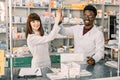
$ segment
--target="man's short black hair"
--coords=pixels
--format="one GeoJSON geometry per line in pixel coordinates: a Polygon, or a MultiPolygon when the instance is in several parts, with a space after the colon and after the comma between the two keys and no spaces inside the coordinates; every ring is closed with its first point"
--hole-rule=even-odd
{"type": "Polygon", "coordinates": [[[94,6],[89,4],[90,5],[86,5],[83,11],[85,12],[87,10],[93,11],[95,16],[97,15],[97,10],[94,6]]]}

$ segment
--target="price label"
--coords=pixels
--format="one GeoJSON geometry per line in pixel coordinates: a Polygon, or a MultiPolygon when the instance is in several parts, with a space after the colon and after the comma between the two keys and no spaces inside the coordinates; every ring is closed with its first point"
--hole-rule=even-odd
{"type": "Polygon", "coordinates": [[[4,75],[4,69],[5,71],[4,66],[4,50],[0,50],[0,75],[4,75]]]}

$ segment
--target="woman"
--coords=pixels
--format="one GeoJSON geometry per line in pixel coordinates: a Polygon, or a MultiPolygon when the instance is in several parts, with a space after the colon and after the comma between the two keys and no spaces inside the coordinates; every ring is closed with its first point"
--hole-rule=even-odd
{"type": "Polygon", "coordinates": [[[55,38],[57,33],[59,32],[60,28],[58,25],[58,23],[60,19],[60,13],[59,15],[58,11],[56,12],[58,13],[55,18],[55,23],[53,28],[49,35],[45,36],[44,33],[42,25],[41,20],[38,14],[34,13],[32,13],[28,16],[26,28],[26,32],[27,44],[29,48],[29,50],[31,51],[32,57],[33,55],[31,67],[34,68],[42,67],[42,68],[46,67],[50,67],[51,65],[49,53],[48,46],[48,42],[54,39],[55,38]]]}

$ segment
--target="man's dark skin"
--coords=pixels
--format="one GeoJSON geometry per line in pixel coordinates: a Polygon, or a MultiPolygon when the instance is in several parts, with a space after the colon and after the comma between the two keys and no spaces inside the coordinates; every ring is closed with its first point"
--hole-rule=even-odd
{"type": "MultiPolygon", "coordinates": [[[[96,17],[93,11],[89,10],[85,10],[84,14],[83,19],[85,26],[84,25],[85,29],[89,29],[93,27],[94,19],[95,21],[96,17]]],[[[87,59],[87,63],[90,65],[94,65],[95,64],[95,60],[91,57],[93,56],[88,56],[87,59]]]]}
{"type": "Polygon", "coordinates": [[[95,64],[95,60],[91,57],[88,56],[87,59],[87,63],[90,65],[94,65],[95,64]]]}
{"type": "MultiPolygon", "coordinates": [[[[94,19],[95,21],[96,17],[93,11],[89,10],[85,10],[84,13],[83,19],[85,26],[84,25],[85,29],[89,29],[93,27],[94,19]]],[[[95,60],[91,57],[93,56],[87,56],[87,61],[86,62],[90,65],[94,65],[95,64],[95,60]]],[[[59,22],[59,26],[61,23],[63,18],[62,14],[62,10],[61,9],[57,9],[60,10],[61,14],[61,20],[59,22]]]]}

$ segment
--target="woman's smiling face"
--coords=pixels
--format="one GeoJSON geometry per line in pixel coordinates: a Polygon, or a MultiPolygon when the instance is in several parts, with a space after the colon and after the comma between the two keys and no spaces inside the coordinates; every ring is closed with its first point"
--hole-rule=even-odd
{"type": "Polygon", "coordinates": [[[40,21],[38,20],[34,20],[30,22],[31,26],[33,31],[38,31],[38,30],[40,27],[40,21]]]}

